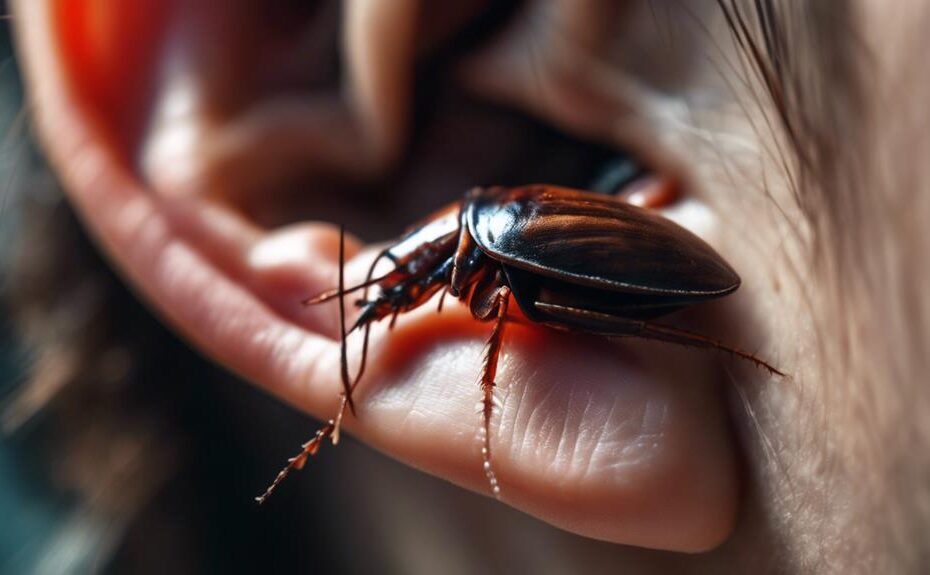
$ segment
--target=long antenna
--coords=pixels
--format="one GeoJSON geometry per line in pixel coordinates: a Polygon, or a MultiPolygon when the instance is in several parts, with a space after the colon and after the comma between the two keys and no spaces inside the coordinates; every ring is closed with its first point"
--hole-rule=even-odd
{"type": "MultiPolygon", "coordinates": [[[[327,302],[362,289],[369,287],[385,279],[397,270],[392,270],[387,273],[378,277],[368,279],[364,282],[347,289],[340,288],[327,290],[319,294],[310,297],[302,301],[302,305],[315,305],[327,302]]],[[[341,261],[340,266],[344,265],[341,261]]]]}

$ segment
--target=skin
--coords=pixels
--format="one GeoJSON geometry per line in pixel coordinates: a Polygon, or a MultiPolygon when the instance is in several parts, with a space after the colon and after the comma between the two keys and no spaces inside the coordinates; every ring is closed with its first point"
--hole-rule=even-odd
{"type": "MultiPolygon", "coordinates": [[[[929,201],[916,193],[926,176],[908,159],[927,139],[880,115],[894,96],[896,111],[921,123],[929,85],[909,59],[924,41],[915,23],[926,19],[884,13],[875,1],[854,2],[858,35],[878,70],[856,136],[838,163],[838,182],[884,206],[909,206],[890,215],[865,207],[871,218],[856,223],[860,272],[843,263],[853,244],[794,199],[791,153],[756,80],[748,76],[715,4],[695,3],[698,27],[686,13],[669,16],[670,41],[646,11],[605,1],[530,2],[509,27],[447,70],[453,86],[477,98],[525,111],[575,137],[623,148],[684,182],[684,198],[664,211],[713,245],[744,278],[738,295],[671,320],[752,350],[792,375],[783,381],[713,354],[659,344],[628,341],[610,343],[516,325],[510,326],[499,374],[502,407],[494,426],[495,465],[505,503],[576,534],[627,545],[683,552],[718,551],[700,556],[602,555],[647,569],[759,571],[759,556],[772,571],[902,571],[927,558],[927,463],[916,446],[910,458],[901,438],[923,447],[930,433],[918,423],[930,407],[918,385],[929,314],[909,289],[926,281],[929,271],[908,256],[930,245],[918,223],[929,201]],[[879,298],[869,279],[877,268],[886,287],[879,298]],[[855,158],[867,158],[857,178],[850,177],[855,158]]],[[[451,167],[443,178],[396,191],[386,215],[350,191],[326,194],[330,182],[379,182],[405,156],[410,134],[415,63],[441,48],[482,3],[466,2],[448,14],[436,14],[413,0],[346,0],[338,40],[343,48],[340,85],[287,93],[284,78],[319,87],[327,75],[313,55],[324,48],[250,26],[249,4],[137,2],[130,7],[73,0],[54,2],[32,0],[15,4],[16,33],[39,137],[73,204],[112,263],[147,302],[203,353],[301,410],[325,419],[335,412],[340,386],[336,307],[303,308],[299,302],[336,284],[338,230],[317,213],[362,229],[394,233],[473,184],[451,167]],[[308,217],[291,224],[295,208],[308,217]]],[[[469,489],[487,493],[476,435],[477,368],[490,325],[477,323],[456,303],[438,316],[431,305],[402,317],[392,334],[376,329],[366,378],[356,397],[359,417],[344,424],[354,436],[397,459],[469,489]]],[[[350,239],[347,277],[362,277],[375,247],[350,239]]],[[[311,22],[306,37],[318,38],[327,27],[311,22]]],[[[922,3],[912,0],[902,12],[923,15],[922,3]]]]}

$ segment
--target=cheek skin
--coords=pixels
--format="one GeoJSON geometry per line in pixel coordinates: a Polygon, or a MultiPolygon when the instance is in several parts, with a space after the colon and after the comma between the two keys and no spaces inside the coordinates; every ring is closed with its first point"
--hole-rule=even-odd
{"type": "MultiPolygon", "coordinates": [[[[750,279],[747,304],[769,334],[768,345],[793,374],[792,381],[758,390],[747,388],[748,400],[756,407],[758,431],[746,420],[754,446],[754,471],[767,494],[765,517],[780,529],[796,560],[825,572],[911,572],[905,566],[911,561],[915,572],[925,569],[927,540],[926,391],[926,345],[919,349],[928,325],[918,303],[926,299],[915,286],[926,286],[927,220],[926,160],[928,147],[926,102],[930,88],[924,59],[930,13],[925,2],[900,2],[890,12],[886,3],[871,0],[851,3],[856,27],[842,45],[857,55],[855,77],[863,82],[860,106],[852,117],[838,116],[842,133],[858,134],[838,142],[829,188],[800,190],[814,206],[821,197],[841,198],[840,213],[815,214],[828,223],[812,234],[791,198],[783,169],[742,163],[731,171],[748,174],[723,199],[735,221],[742,222],[729,241],[746,240],[733,248],[733,259],[742,263],[750,279]],[[860,220],[843,217],[847,206],[859,208],[860,220]],[[785,215],[774,212],[774,202],[786,210],[785,215]]],[[[855,84],[837,89],[856,90],[855,84]]]]}
{"type": "Polygon", "coordinates": [[[693,108],[694,130],[706,137],[698,139],[683,135],[675,146],[690,162],[687,168],[698,194],[668,215],[703,236],[738,270],[744,282],[731,301],[739,315],[721,322],[722,330],[787,373],[788,377],[760,381],[751,374],[735,369],[729,377],[732,384],[731,411],[742,450],[747,456],[748,481],[746,507],[752,525],[738,531],[731,544],[736,549],[767,556],[783,553],[788,572],[804,571],[803,565],[847,565],[857,554],[825,559],[826,546],[849,535],[837,535],[835,522],[841,514],[831,502],[856,499],[848,490],[850,483],[839,480],[838,462],[826,447],[831,438],[852,437],[860,434],[835,417],[852,404],[849,395],[832,393],[820,338],[836,335],[838,325],[825,323],[823,311],[832,304],[828,288],[811,268],[806,219],[799,208],[783,165],[769,152],[777,148],[760,115],[758,98],[748,94],[733,94],[717,106],[732,110],[729,115],[693,108]]]}

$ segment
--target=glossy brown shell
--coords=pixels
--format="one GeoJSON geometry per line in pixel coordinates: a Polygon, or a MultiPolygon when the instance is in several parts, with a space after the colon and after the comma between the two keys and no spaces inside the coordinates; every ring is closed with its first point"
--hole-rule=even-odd
{"type": "Polygon", "coordinates": [[[466,201],[466,219],[470,232],[479,246],[489,257],[514,267],[565,282],[614,292],[674,297],[678,300],[693,301],[723,296],[736,290],[741,282],[739,276],[707,243],[675,223],[652,212],[594,193],[542,185],[515,188],[492,187],[473,190],[466,201]]]}

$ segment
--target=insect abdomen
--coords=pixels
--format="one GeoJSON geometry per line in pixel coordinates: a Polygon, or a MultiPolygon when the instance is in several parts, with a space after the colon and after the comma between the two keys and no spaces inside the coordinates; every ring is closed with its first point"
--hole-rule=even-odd
{"type": "Polygon", "coordinates": [[[471,233],[482,250],[491,257],[511,267],[576,285],[621,293],[660,296],[692,302],[724,296],[734,291],[740,284],[739,276],[709,245],[695,235],[660,215],[608,198],[587,192],[547,186],[528,186],[520,188],[488,188],[470,196],[467,206],[466,219],[471,233]]]}

